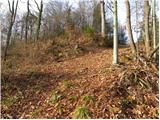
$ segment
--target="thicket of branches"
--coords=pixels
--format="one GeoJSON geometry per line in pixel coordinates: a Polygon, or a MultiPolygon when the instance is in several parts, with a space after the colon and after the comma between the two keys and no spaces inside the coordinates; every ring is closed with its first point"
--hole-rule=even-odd
{"type": "MultiPolygon", "coordinates": [[[[91,33],[94,31],[95,33],[99,33],[101,29],[100,22],[101,22],[100,5],[99,1],[94,0],[92,1],[87,1],[85,0],[79,1],[76,7],[71,2],[67,1],[57,1],[59,0],[51,1],[47,2],[49,3],[44,3],[42,0],[41,3],[34,2],[35,6],[31,4],[30,0],[26,1],[26,6],[27,10],[25,13],[21,14],[17,12],[16,15],[12,30],[12,34],[10,42],[14,42],[16,40],[33,41],[38,38],[37,37],[37,27],[40,26],[39,30],[40,34],[39,35],[39,39],[43,40],[46,39],[51,39],[55,37],[66,33],[67,35],[70,31],[68,30],[73,29],[76,33],[80,33],[87,32],[91,33]],[[42,16],[40,16],[40,7],[42,7],[38,4],[42,4],[44,6],[42,12],[42,16]],[[39,24],[39,17],[41,17],[41,25],[37,25],[39,24]],[[37,8],[34,7],[37,6],[37,8]]],[[[110,39],[112,39],[113,25],[113,20],[112,16],[113,14],[111,10],[112,10],[112,6],[108,6],[108,4],[111,5],[112,3],[107,1],[107,4],[105,4],[106,10],[105,9],[106,19],[106,32],[110,39]]],[[[3,33],[7,33],[8,31],[9,24],[10,20],[10,15],[11,15],[8,11],[7,13],[2,19],[4,25],[2,31],[3,33]]],[[[124,29],[120,24],[119,26],[119,31],[122,41],[126,39],[124,33],[125,35],[124,29]]]]}

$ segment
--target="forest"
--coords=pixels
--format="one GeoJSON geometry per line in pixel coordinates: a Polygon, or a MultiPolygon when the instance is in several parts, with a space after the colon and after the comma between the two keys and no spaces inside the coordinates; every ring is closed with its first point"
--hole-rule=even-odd
{"type": "Polygon", "coordinates": [[[0,0],[0,24],[1,58],[1,115],[0,119],[159,119],[159,15],[159,0],[0,0]]]}

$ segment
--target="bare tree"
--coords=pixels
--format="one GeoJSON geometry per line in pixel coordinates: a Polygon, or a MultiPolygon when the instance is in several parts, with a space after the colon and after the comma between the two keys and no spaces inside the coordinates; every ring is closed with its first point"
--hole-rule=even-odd
{"type": "Polygon", "coordinates": [[[41,0],[40,7],[36,1],[35,2],[39,11],[38,18],[38,23],[36,33],[36,40],[40,39],[39,38],[39,34],[41,25],[42,14],[43,10],[43,0],[41,0]]]}
{"type": "Polygon", "coordinates": [[[127,15],[125,16],[127,17],[126,20],[127,18],[126,25],[128,33],[128,37],[129,41],[132,51],[132,52],[135,56],[137,52],[135,43],[134,42],[132,31],[131,26],[131,22],[130,9],[130,5],[129,0],[125,0],[126,10],[127,15]]]}
{"type": "Polygon", "coordinates": [[[8,31],[7,36],[6,46],[4,52],[4,60],[6,60],[8,49],[9,45],[12,32],[12,28],[15,21],[16,14],[17,14],[18,0],[16,2],[16,6],[14,2],[16,1],[13,0],[12,2],[12,6],[11,8],[11,4],[9,0],[8,0],[9,10],[9,11],[11,15],[10,16],[9,27],[8,31]]]}
{"type": "Polygon", "coordinates": [[[27,13],[25,23],[25,40],[27,44],[28,34],[28,27],[29,15],[30,11],[29,6],[29,0],[27,2],[27,13]]]}
{"type": "Polygon", "coordinates": [[[64,24],[65,19],[64,15],[65,17],[64,8],[63,10],[64,6],[63,2],[59,1],[49,1],[46,6],[44,12],[44,20],[46,23],[46,29],[47,35],[49,38],[55,36],[60,35],[63,31],[64,24]]]}
{"type": "Polygon", "coordinates": [[[150,10],[149,5],[149,1],[148,0],[144,0],[144,15],[145,29],[145,42],[146,52],[146,56],[149,57],[150,50],[150,46],[149,35],[149,8],[150,10]]]}
{"type": "Polygon", "coordinates": [[[22,40],[23,39],[24,27],[24,22],[22,17],[21,24],[21,28],[20,39],[22,40]]]}
{"type": "Polygon", "coordinates": [[[116,64],[118,63],[118,24],[117,11],[117,0],[114,0],[114,34],[113,47],[113,63],[116,64]]]}
{"type": "Polygon", "coordinates": [[[102,0],[100,1],[101,5],[101,36],[104,37],[105,37],[105,16],[104,3],[105,5],[104,0],[102,0]]]}
{"type": "Polygon", "coordinates": [[[100,27],[101,29],[100,22],[101,24],[101,20],[100,7],[100,3],[98,2],[97,4],[97,1],[94,1],[93,8],[94,6],[93,11],[93,27],[96,32],[100,32],[101,31],[100,27]]]}
{"type": "Polygon", "coordinates": [[[36,23],[37,19],[37,16],[36,16],[32,14],[30,14],[29,18],[29,22],[28,27],[30,35],[29,39],[32,40],[34,36],[34,27],[36,23]]]}

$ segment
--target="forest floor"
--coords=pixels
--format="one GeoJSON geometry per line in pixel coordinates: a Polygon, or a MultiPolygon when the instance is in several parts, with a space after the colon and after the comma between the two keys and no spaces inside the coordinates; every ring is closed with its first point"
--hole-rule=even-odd
{"type": "MultiPolygon", "coordinates": [[[[119,50],[119,58],[120,64],[116,65],[112,65],[112,55],[113,51],[112,48],[88,47],[86,52],[80,53],[84,50],[79,46],[75,46],[72,48],[76,49],[80,48],[81,50],[75,52],[77,56],[68,57],[63,57],[64,53],[59,53],[57,58],[52,58],[51,55],[45,56],[42,50],[40,56],[36,57],[35,62],[29,58],[23,57],[24,53],[18,54],[17,51],[23,52],[24,48],[29,51],[29,48],[21,46],[21,49],[12,49],[13,52],[10,53],[10,60],[6,61],[7,62],[2,61],[1,90],[1,118],[73,118],[143,118],[158,118],[158,79],[159,78],[158,71],[155,64],[150,64],[150,61],[146,62],[146,66],[139,62],[131,60],[128,56],[131,54],[129,47],[121,47],[119,50]],[[16,53],[16,57],[12,55],[16,53]]],[[[25,53],[32,57],[35,56],[33,50],[29,53],[25,53]]],[[[39,48],[43,48],[40,44],[39,48]]]]}

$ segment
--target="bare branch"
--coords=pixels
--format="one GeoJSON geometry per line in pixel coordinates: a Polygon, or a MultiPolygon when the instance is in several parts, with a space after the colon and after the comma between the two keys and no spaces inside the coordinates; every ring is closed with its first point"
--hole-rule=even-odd
{"type": "Polygon", "coordinates": [[[114,2],[110,1],[111,2],[107,1],[106,5],[109,10],[113,13],[113,9],[112,11],[113,7],[113,3],[114,2]]]}
{"type": "Polygon", "coordinates": [[[40,8],[36,0],[34,0],[37,7],[40,12],[40,8]]]}
{"type": "Polygon", "coordinates": [[[14,17],[13,19],[15,22],[15,18],[17,13],[18,4],[18,0],[17,0],[15,8],[15,12],[13,9],[14,13],[14,17]]]}
{"type": "Polygon", "coordinates": [[[106,5],[109,10],[113,13],[113,10],[109,7],[111,6],[106,5]]]}
{"type": "Polygon", "coordinates": [[[14,10],[14,0],[12,2],[12,9],[13,15],[15,11],[14,10]]]}
{"type": "Polygon", "coordinates": [[[10,2],[9,0],[8,0],[9,10],[12,14],[12,12],[10,2]]]}

